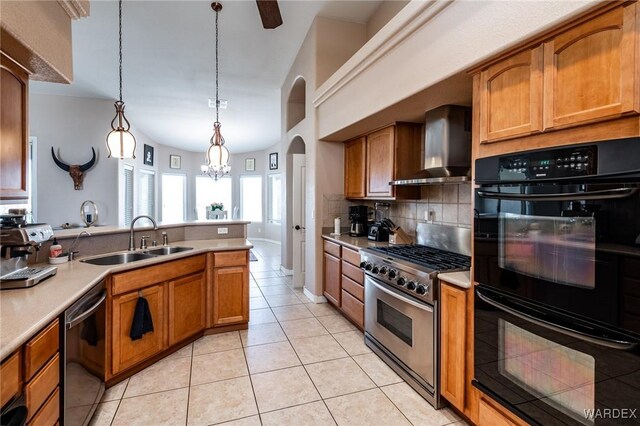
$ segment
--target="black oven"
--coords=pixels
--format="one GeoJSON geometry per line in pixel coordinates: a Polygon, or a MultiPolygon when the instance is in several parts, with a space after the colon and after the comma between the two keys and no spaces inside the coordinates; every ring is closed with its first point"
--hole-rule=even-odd
{"type": "Polygon", "coordinates": [[[475,385],[531,424],[640,424],[640,139],[635,138],[478,159],[476,163],[476,180],[474,234],[474,279],[479,283],[475,292],[475,385]]]}

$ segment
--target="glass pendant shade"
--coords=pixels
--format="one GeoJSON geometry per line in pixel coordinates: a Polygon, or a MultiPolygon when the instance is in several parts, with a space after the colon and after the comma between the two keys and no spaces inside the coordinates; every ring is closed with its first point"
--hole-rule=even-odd
{"type": "Polygon", "coordinates": [[[129,132],[130,125],[124,114],[124,103],[120,101],[115,102],[116,114],[111,123],[112,130],[107,136],[107,146],[109,153],[108,158],[114,157],[122,159],[129,158],[135,159],[136,140],[132,133],[129,132]]]}

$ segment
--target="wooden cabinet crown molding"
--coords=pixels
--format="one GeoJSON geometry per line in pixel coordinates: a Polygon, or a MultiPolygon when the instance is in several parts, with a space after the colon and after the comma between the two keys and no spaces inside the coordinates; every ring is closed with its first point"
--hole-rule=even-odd
{"type": "Polygon", "coordinates": [[[74,20],[89,16],[90,8],[90,4],[89,0],[58,0],[58,2],[63,9],[66,11],[70,18],[74,20]]]}

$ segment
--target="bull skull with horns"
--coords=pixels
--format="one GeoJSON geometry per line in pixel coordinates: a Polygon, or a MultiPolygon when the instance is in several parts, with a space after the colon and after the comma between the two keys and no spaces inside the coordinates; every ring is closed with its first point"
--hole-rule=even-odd
{"type": "Polygon", "coordinates": [[[88,162],[84,164],[80,165],[69,165],[63,162],[56,157],[55,152],[52,146],[51,151],[54,162],[63,170],[69,173],[74,183],[74,190],[81,190],[83,182],[84,177],[84,173],[91,168],[95,164],[96,158],[96,154],[94,149],[92,146],[92,159],[88,162]]]}

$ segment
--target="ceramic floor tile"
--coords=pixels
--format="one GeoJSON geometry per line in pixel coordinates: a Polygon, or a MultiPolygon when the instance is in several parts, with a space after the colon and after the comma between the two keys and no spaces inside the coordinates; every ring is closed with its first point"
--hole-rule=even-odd
{"type": "Polygon", "coordinates": [[[288,284],[287,280],[283,277],[277,277],[273,278],[266,278],[256,279],[256,280],[258,284],[261,288],[269,286],[279,286],[286,285],[288,284]]]}
{"type": "Polygon", "coordinates": [[[262,424],[260,420],[260,416],[256,415],[257,416],[253,416],[247,417],[240,419],[222,423],[218,423],[217,426],[261,426],[262,424]]]}
{"type": "Polygon", "coordinates": [[[121,401],[112,424],[114,426],[134,426],[138,425],[143,426],[153,425],[156,426],[163,425],[172,426],[186,423],[189,388],[184,388],[174,390],[156,393],[130,398],[126,398],[121,401]]]}
{"type": "Polygon", "coordinates": [[[265,298],[261,296],[261,297],[250,298],[250,309],[252,310],[259,309],[268,308],[270,307],[265,298]]]}
{"type": "Polygon", "coordinates": [[[340,315],[331,315],[327,316],[321,316],[317,318],[330,333],[336,333],[356,330],[357,328],[345,318],[340,315]]]}
{"type": "Polygon", "coordinates": [[[250,373],[253,374],[300,365],[299,359],[291,345],[288,341],[248,347],[245,350],[246,358],[250,373]]]}
{"type": "Polygon", "coordinates": [[[316,317],[324,316],[329,315],[341,315],[333,306],[328,303],[310,303],[305,305],[316,317]]]}
{"type": "Polygon", "coordinates": [[[124,393],[128,383],[129,379],[127,378],[121,382],[105,390],[101,402],[105,402],[117,400],[121,399],[124,393]]]}
{"type": "Polygon", "coordinates": [[[254,279],[250,279],[249,282],[250,289],[256,288],[260,288],[259,287],[257,283],[254,279]]]}
{"type": "Polygon", "coordinates": [[[284,306],[272,308],[272,310],[276,318],[280,321],[289,321],[299,319],[308,318],[312,318],[313,314],[309,311],[305,305],[291,305],[289,306],[284,306]]]}
{"type": "Polygon", "coordinates": [[[271,271],[273,270],[270,265],[267,264],[262,261],[254,261],[250,262],[250,271],[251,273],[261,271],[271,271]]]}
{"type": "Polygon", "coordinates": [[[266,323],[268,324],[249,325],[248,329],[240,331],[243,346],[251,346],[278,342],[288,340],[282,329],[278,323],[266,323]]]}
{"type": "Polygon", "coordinates": [[[336,424],[323,402],[320,401],[262,414],[262,426],[297,426],[301,425],[308,426],[327,426],[336,424]]]}
{"type": "Polygon", "coordinates": [[[271,270],[272,271],[260,271],[252,272],[252,274],[255,279],[268,278],[276,278],[281,277],[285,274],[279,271],[275,271],[271,270]]]}
{"type": "Polygon", "coordinates": [[[242,348],[242,345],[239,334],[236,330],[232,332],[204,336],[196,341],[194,342],[193,355],[195,356],[213,352],[226,351],[228,350],[242,348]]]}
{"type": "Polygon", "coordinates": [[[311,380],[303,367],[295,367],[291,368],[252,375],[253,386],[259,409],[261,413],[280,409],[315,401],[320,400],[320,396],[316,390],[311,380]]]}
{"type": "Polygon", "coordinates": [[[131,377],[123,398],[128,398],[158,392],[181,388],[188,387],[191,371],[191,358],[186,357],[173,359],[164,359],[150,366],[131,377]]]}
{"type": "Polygon", "coordinates": [[[280,295],[275,295],[265,296],[265,298],[269,304],[270,307],[274,307],[283,306],[289,305],[302,304],[302,303],[295,294],[291,293],[292,294],[280,295]]]}
{"type": "Polygon", "coordinates": [[[271,286],[261,287],[261,290],[264,296],[278,295],[283,294],[294,294],[293,290],[288,286],[286,285],[275,285],[271,286]]]}
{"type": "Polygon", "coordinates": [[[354,360],[376,384],[378,386],[383,386],[402,382],[403,380],[383,361],[374,353],[370,353],[368,354],[358,355],[353,357],[354,360]]]}
{"type": "Polygon", "coordinates": [[[301,292],[294,292],[294,293],[302,303],[306,305],[312,304],[316,303],[315,302],[307,297],[304,293],[305,292],[299,293],[301,292]]]}
{"type": "Polygon", "coordinates": [[[118,408],[120,401],[111,401],[98,404],[98,405],[88,426],[110,426],[112,422],[118,408]]]}
{"type": "Polygon", "coordinates": [[[328,398],[369,389],[376,388],[375,384],[355,362],[350,358],[344,358],[335,360],[306,365],[306,370],[323,398],[328,398]]]}
{"type": "Polygon", "coordinates": [[[248,377],[234,379],[210,383],[191,387],[189,402],[189,408],[188,425],[208,425],[247,417],[258,414],[251,383],[248,377]]]}
{"type": "Polygon", "coordinates": [[[193,344],[191,343],[173,353],[165,358],[163,359],[173,359],[185,357],[190,357],[192,356],[193,344]]]}
{"type": "Polygon", "coordinates": [[[460,418],[448,409],[436,410],[407,384],[403,382],[380,388],[386,395],[402,412],[414,425],[427,424],[436,426],[449,424],[453,422],[460,421],[460,418]]]}
{"type": "Polygon", "coordinates": [[[306,364],[340,358],[348,357],[348,355],[331,335],[322,335],[308,338],[291,339],[291,343],[302,362],[306,364]]]}
{"type": "Polygon", "coordinates": [[[250,310],[250,314],[249,316],[250,320],[250,324],[260,324],[277,322],[277,320],[273,313],[271,309],[267,308],[261,309],[250,310]]]}
{"type": "MultiPolygon", "coordinates": [[[[384,394],[378,388],[324,400],[338,425],[342,426],[385,425],[401,426],[404,425],[409,426],[411,425],[403,415],[384,394]]],[[[430,425],[428,422],[423,424],[430,425]]]]}
{"type": "Polygon", "coordinates": [[[351,356],[363,354],[372,353],[372,351],[368,348],[364,342],[364,336],[362,332],[355,330],[357,331],[352,331],[337,333],[333,334],[333,336],[338,342],[351,356]]]}
{"type": "Polygon", "coordinates": [[[263,295],[263,294],[260,289],[261,288],[255,287],[250,287],[250,298],[262,297],[263,295]]]}
{"type": "Polygon", "coordinates": [[[312,317],[313,318],[307,318],[289,321],[284,321],[280,322],[283,329],[289,339],[311,337],[326,334],[328,334],[328,332],[317,319],[312,317]]]}
{"type": "Polygon", "coordinates": [[[193,357],[193,373],[191,379],[191,386],[222,380],[230,379],[248,375],[248,372],[243,350],[241,348],[228,351],[211,353],[193,357]]]}

